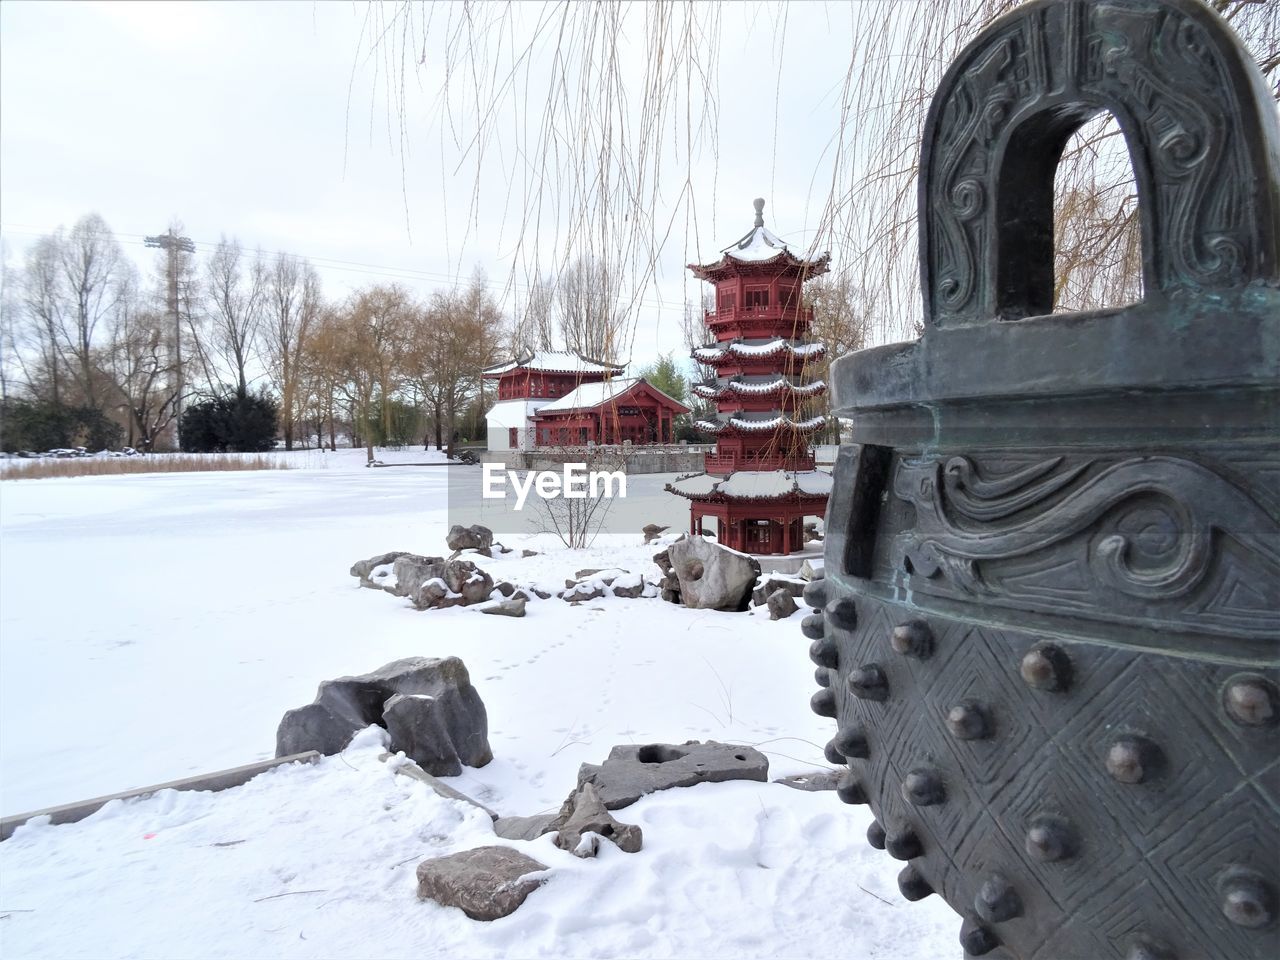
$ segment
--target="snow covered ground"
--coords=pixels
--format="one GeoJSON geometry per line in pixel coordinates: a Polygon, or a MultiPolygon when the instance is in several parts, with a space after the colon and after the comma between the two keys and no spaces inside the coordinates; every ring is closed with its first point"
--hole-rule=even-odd
{"type": "MultiPolygon", "coordinates": [[[[388,594],[360,589],[346,571],[353,560],[394,549],[438,554],[463,504],[446,510],[447,477],[458,467],[365,469],[359,452],[291,454],[295,470],[17,481],[0,483],[0,812],[10,814],[270,757],[281,713],[310,701],[322,679],[367,671],[398,657],[459,655],[487,706],[494,762],[450,782],[505,815],[554,811],[570,790],[581,762],[601,762],[615,743],[716,739],[755,745],[771,757],[771,778],[825,767],[821,749],[833,726],[807,709],[814,684],[798,619],[693,611],[652,600],[605,599],[572,606],[556,599],[532,603],[524,620],[484,616],[466,608],[420,612],[388,594]]],[[[958,958],[958,917],[936,898],[909,906],[896,891],[897,863],[865,844],[868,809],[770,784],[710,784],[652,795],[617,815],[644,828],[644,850],[580,861],[543,839],[515,846],[551,867],[550,879],[514,916],[487,925],[415,898],[414,866],[422,858],[495,842],[485,817],[390,772],[371,738],[313,767],[283,768],[222,794],[172,793],[112,805],[78,825],[29,824],[0,846],[0,954],[5,957],[790,956],[834,948],[853,957],[958,958]]],[[[581,567],[647,569],[652,552],[637,534],[617,534],[584,551],[567,551],[543,537],[507,543],[545,551],[540,556],[483,563],[497,577],[558,583],[581,567]]],[[[687,517],[684,501],[657,494],[670,475],[631,480],[677,530],[687,517]]]]}

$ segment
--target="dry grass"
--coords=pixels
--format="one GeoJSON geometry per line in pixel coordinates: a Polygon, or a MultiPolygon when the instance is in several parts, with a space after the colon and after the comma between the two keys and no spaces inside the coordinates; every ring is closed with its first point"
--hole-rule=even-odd
{"type": "Polygon", "coordinates": [[[34,479],[137,474],[240,471],[289,469],[290,465],[281,459],[264,455],[224,454],[184,454],[110,458],[25,459],[0,461],[0,479],[34,479]]]}

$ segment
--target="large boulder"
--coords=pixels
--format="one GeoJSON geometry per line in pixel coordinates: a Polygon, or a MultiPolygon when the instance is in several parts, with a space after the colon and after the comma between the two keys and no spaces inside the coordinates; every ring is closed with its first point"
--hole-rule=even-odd
{"type": "Polygon", "coordinates": [[[455,524],[448,531],[446,542],[449,549],[456,552],[469,549],[489,553],[493,544],[493,532],[489,528],[476,524],[466,527],[455,524]]]}
{"type": "Polygon", "coordinates": [[[472,920],[489,921],[511,915],[545,880],[546,866],[508,847],[489,846],[422,861],[417,867],[418,895],[420,899],[430,899],[442,905],[459,907],[472,920]]]}
{"type": "Polygon", "coordinates": [[[392,662],[371,673],[322,682],[314,703],[286,712],[278,727],[276,757],[312,750],[331,756],[344,750],[355,733],[373,724],[385,726],[390,735],[390,749],[404,753],[434,777],[459,775],[462,765],[482,767],[493,759],[487,736],[487,713],[463,662],[455,657],[442,658],[409,658],[392,662]]]}
{"type": "Polygon", "coordinates": [[[580,767],[577,780],[579,789],[586,783],[594,786],[602,803],[610,810],[626,807],[647,794],[663,789],[692,786],[701,783],[734,780],[767,781],[768,758],[754,748],[708,741],[689,741],[682,745],[660,744],[615,746],[602,765],[584,764],[580,767]]]}
{"type": "Polygon", "coordinates": [[[745,610],[750,603],[752,588],[760,574],[759,562],[752,557],[732,550],[699,536],[689,536],[673,544],[667,549],[672,569],[679,583],[681,602],[690,608],[732,611],[745,610]]]}

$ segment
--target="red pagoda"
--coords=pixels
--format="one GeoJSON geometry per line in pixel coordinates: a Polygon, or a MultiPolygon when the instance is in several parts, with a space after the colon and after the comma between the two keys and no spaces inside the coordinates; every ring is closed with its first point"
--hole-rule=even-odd
{"type": "Polygon", "coordinates": [[[717,419],[698,422],[699,429],[717,436],[716,452],[706,458],[705,473],[679,478],[666,489],[691,500],[691,533],[702,534],[706,517],[716,519],[718,541],[726,547],[757,554],[787,554],[803,549],[805,516],[823,517],[832,476],[816,469],[809,438],[826,423],[822,416],[805,416],[807,402],[825,392],[825,382],[805,380],[805,363],[822,357],[824,346],[806,341],[813,314],[802,302],[803,283],[828,271],[829,253],[808,261],[796,256],[763,225],[763,199],[755,199],[755,226],[746,236],[722,251],[722,257],[712,264],[688,266],[695,276],[716,285],[716,310],[705,313],[705,322],[715,342],[692,351],[698,365],[715,370],[715,378],[694,386],[695,393],[716,403],[717,419]]]}

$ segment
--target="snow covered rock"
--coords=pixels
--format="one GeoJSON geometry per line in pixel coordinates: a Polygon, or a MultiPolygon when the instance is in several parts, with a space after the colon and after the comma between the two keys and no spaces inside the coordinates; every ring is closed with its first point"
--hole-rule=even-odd
{"type": "Polygon", "coordinates": [[[406,551],[394,551],[355,562],[350,569],[350,575],[359,579],[361,586],[371,587],[379,589],[383,589],[383,584],[372,578],[377,568],[384,567],[389,568],[398,558],[408,555],[406,551]]]}
{"type": "Polygon", "coordinates": [[[522,597],[514,597],[497,603],[491,606],[481,608],[479,612],[492,615],[520,618],[526,616],[526,599],[522,597]]]}
{"type": "Polygon", "coordinates": [[[425,580],[435,575],[434,568],[445,561],[440,557],[428,557],[412,554],[404,554],[396,559],[392,566],[393,582],[383,587],[396,596],[411,597],[425,580]]]}
{"type": "Polygon", "coordinates": [[[541,815],[500,817],[493,824],[495,834],[505,839],[518,840],[532,840],[554,829],[551,825],[556,819],[556,815],[550,814],[541,815]]]}
{"type": "Polygon", "coordinates": [[[422,861],[417,867],[418,895],[420,899],[430,899],[442,905],[459,907],[472,920],[490,921],[508,916],[521,906],[527,897],[545,881],[546,866],[508,847],[489,846],[422,861]]]}
{"type": "Polygon", "coordinates": [[[476,524],[466,527],[455,524],[449,530],[446,539],[447,546],[456,554],[463,550],[475,550],[488,555],[493,544],[493,532],[489,528],[476,524]]]}
{"type": "Polygon", "coordinates": [[[593,857],[597,855],[599,838],[609,839],[625,852],[638,852],[642,846],[642,830],[638,825],[621,823],[610,815],[595,786],[585,782],[565,802],[556,818],[548,825],[547,830],[558,831],[553,843],[558,847],[582,858],[593,857]]]}
{"type": "Polygon", "coordinates": [[[774,783],[807,792],[834,791],[842,775],[838,770],[823,770],[810,773],[793,775],[775,780],[774,783]]]}
{"type": "Polygon", "coordinates": [[[802,564],[799,572],[799,576],[806,581],[813,581],[823,579],[825,575],[825,570],[824,557],[806,559],[802,564]]]}
{"type": "Polygon", "coordinates": [[[793,597],[801,597],[806,582],[801,578],[774,573],[763,577],[753,591],[753,601],[758,607],[766,604],[769,597],[779,589],[785,590],[793,597]]]}
{"type": "Polygon", "coordinates": [[[759,562],[747,555],[729,549],[699,536],[691,536],[672,544],[668,550],[671,566],[679,582],[681,602],[690,608],[735,611],[745,610],[749,604],[752,588],[760,574],[759,562]]]}
{"type": "Polygon", "coordinates": [[[644,537],[644,543],[648,544],[659,537],[662,533],[668,529],[668,526],[662,526],[650,523],[645,525],[642,529],[642,533],[644,537]]]}
{"type": "Polygon", "coordinates": [[[766,603],[770,613],[770,620],[776,620],[785,619],[789,617],[799,609],[793,594],[785,589],[778,589],[768,596],[766,603]]]}
{"type": "Polygon", "coordinates": [[[768,758],[754,748],[709,741],[689,741],[682,745],[660,744],[615,746],[602,765],[582,764],[578,774],[578,788],[588,783],[594,786],[606,808],[612,810],[626,807],[647,794],[668,788],[692,786],[701,783],[734,780],[767,781],[768,758]]]}
{"type": "Polygon", "coordinates": [[[455,657],[442,658],[408,658],[392,662],[371,673],[322,682],[314,703],[286,712],[278,728],[276,757],[312,750],[333,756],[346,748],[354,734],[372,724],[383,725],[389,731],[392,751],[402,751],[433,776],[460,775],[462,764],[479,768],[493,759],[487,736],[487,713],[463,662],[455,657]]]}
{"type": "Polygon", "coordinates": [[[421,610],[479,603],[488,601],[495,587],[492,578],[470,561],[450,559],[430,566],[422,570],[428,576],[410,596],[417,608],[421,610]]]}

